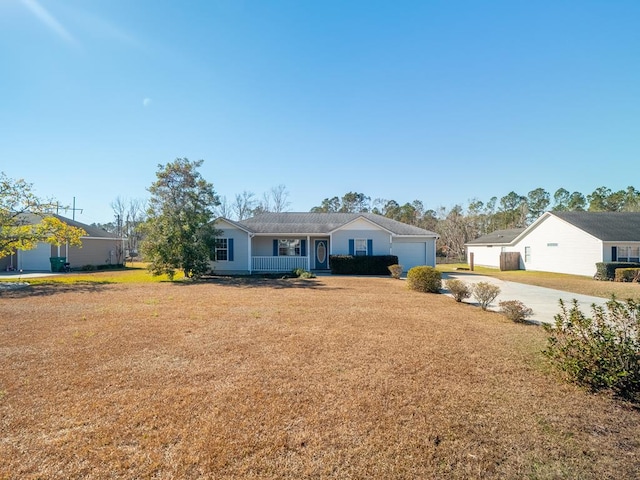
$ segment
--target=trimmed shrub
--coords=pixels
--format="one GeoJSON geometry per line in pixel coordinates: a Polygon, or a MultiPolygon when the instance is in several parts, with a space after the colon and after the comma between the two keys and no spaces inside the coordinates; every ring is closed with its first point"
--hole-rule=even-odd
{"type": "Polygon", "coordinates": [[[292,274],[294,277],[301,278],[305,279],[316,278],[316,275],[314,273],[307,271],[306,270],[302,268],[298,268],[298,269],[293,270],[292,274]]]}
{"type": "Polygon", "coordinates": [[[517,300],[509,300],[505,301],[500,301],[499,305],[501,313],[514,322],[520,323],[524,323],[527,317],[533,315],[533,310],[530,308],[525,306],[521,301],[517,300]]]}
{"type": "Polygon", "coordinates": [[[617,268],[615,271],[615,276],[614,278],[616,282],[640,282],[640,268],[617,268]]]}
{"type": "Polygon", "coordinates": [[[403,265],[393,264],[388,267],[388,269],[393,279],[400,279],[401,275],[403,271],[403,265]]]}
{"type": "Polygon", "coordinates": [[[467,284],[462,281],[458,279],[450,279],[445,282],[446,287],[451,293],[456,302],[461,302],[465,299],[470,297],[472,293],[471,288],[467,284]]]}
{"type": "Polygon", "coordinates": [[[389,266],[398,263],[398,257],[394,255],[365,256],[343,255],[332,255],[330,257],[331,273],[336,274],[376,275],[390,275],[389,266]]]}
{"type": "Polygon", "coordinates": [[[547,346],[544,353],[556,367],[563,371],[570,381],[587,387],[594,391],[601,390],[610,390],[620,396],[640,402],[640,303],[630,299],[623,303],[612,298],[605,306],[592,305],[592,317],[588,317],[582,313],[575,299],[569,308],[560,300],[561,312],[555,316],[555,324],[543,326],[549,334],[547,346]]]}
{"type": "Polygon", "coordinates": [[[426,293],[439,293],[442,287],[441,272],[430,266],[417,266],[410,269],[407,274],[407,285],[409,289],[426,293]]]}
{"type": "Polygon", "coordinates": [[[472,296],[476,299],[480,306],[483,310],[487,310],[488,307],[499,294],[501,289],[496,285],[486,282],[477,282],[472,288],[472,296]]]}
{"type": "Polygon", "coordinates": [[[597,280],[615,280],[615,270],[621,268],[640,268],[640,264],[631,262],[596,262],[596,273],[593,277],[597,280]]]}

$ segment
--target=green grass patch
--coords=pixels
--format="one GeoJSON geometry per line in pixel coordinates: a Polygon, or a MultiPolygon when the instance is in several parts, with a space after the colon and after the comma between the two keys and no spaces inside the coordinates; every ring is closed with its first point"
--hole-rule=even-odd
{"type": "MultiPolygon", "coordinates": [[[[134,267],[117,270],[105,271],[69,273],[56,276],[42,277],[23,279],[18,276],[6,281],[27,281],[32,285],[41,285],[64,284],[68,285],[81,284],[128,284],[170,282],[167,275],[153,276],[146,268],[134,267]]],[[[173,282],[179,282],[184,280],[184,276],[182,272],[176,272],[173,282]]]]}

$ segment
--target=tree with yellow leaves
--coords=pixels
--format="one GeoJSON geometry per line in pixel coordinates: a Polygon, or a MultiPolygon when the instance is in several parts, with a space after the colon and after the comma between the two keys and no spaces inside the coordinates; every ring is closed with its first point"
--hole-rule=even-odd
{"type": "Polygon", "coordinates": [[[41,200],[32,192],[32,185],[21,179],[15,180],[6,176],[4,172],[0,172],[0,258],[7,256],[18,250],[29,250],[35,248],[39,242],[45,242],[55,245],[67,244],[81,247],[81,237],[87,235],[83,229],[71,226],[54,216],[51,212],[54,206],[54,202],[41,200]]]}

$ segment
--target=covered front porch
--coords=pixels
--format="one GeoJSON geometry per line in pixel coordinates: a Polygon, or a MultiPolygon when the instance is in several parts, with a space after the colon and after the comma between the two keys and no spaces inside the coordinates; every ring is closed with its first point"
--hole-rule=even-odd
{"type": "Polygon", "coordinates": [[[329,270],[329,238],[303,238],[271,239],[253,237],[252,252],[259,255],[251,255],[251,273],[279,273],[290,272],[297,269],[310,270],[329,270]],[[270,250],[271,255],[265,255],[267,244],[270,250]]]}

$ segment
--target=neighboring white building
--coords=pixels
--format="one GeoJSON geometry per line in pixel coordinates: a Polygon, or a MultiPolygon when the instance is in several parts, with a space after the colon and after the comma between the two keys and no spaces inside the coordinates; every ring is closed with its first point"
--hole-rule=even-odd
{"type": "Polygon", "coordinates": [[[287,213],[266,213],[241,221],[233,221],[223,218],[216,220],[216,228],[221,231],[211,265],[214,272],[226,274],[247,274],[259,272],[286,272],[299,268],[307,270],[330,270],[330,255],[395,255],[405,271],[417,265],[435,266],[436,241],[438,237],[436,233],[371,213],[287,213]]]}
{"type": "Polygon", "coordinates": [[[640,213],[634,212],[546,212],[526,229],[503,230],[481,237],[466,244],[467,260],[473,254],[475,265],[500,268],[500,254],[504,252],[517,252],[520,256],[520,268],[526,270],[544,271],[589,276],[596,274],[596,263],[617,261],[628,262],[640,262],[640,213]]]}

